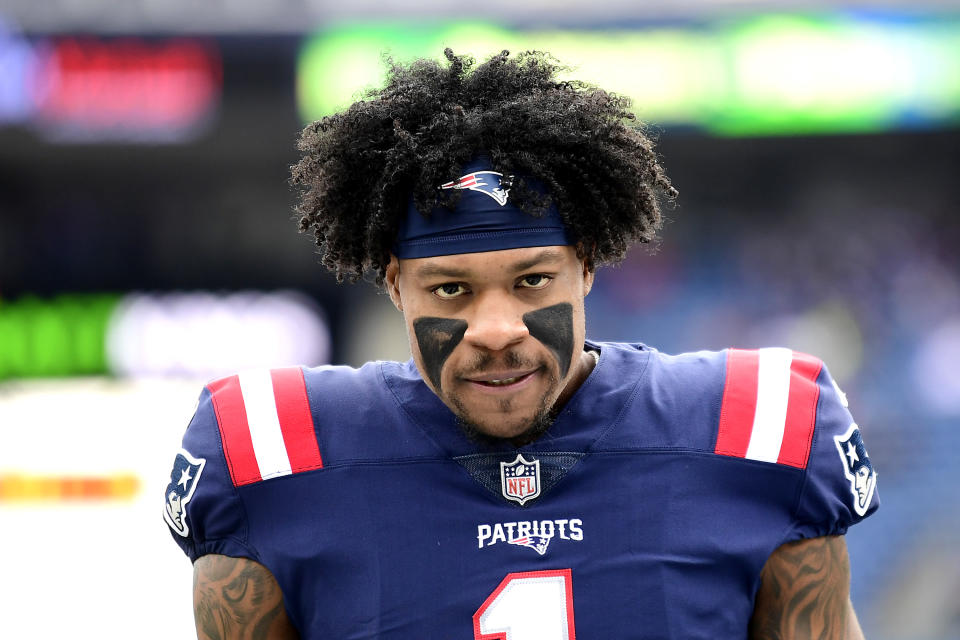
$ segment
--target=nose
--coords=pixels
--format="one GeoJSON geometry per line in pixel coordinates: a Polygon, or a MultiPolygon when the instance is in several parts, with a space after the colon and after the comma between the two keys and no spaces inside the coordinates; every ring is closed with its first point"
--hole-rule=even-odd
{"type": "Polygon", "coordinates": [[[476,310],[468,320],[468,325],[463,340],[475,347],[493,351],[499,351],[522,341],[529,335],[529,331],[522,319],[523,311],[510,301],[498,296],[488,296],[476,301],[476,310]]]}

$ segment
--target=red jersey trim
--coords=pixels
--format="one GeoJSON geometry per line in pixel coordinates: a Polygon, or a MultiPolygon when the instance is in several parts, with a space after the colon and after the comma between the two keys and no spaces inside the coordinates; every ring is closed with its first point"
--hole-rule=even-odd
{"type": "Polygon", "coordinates": [[[247,419],[246,411],[238,376],[235,375],[209,383],[206,388],[211,392],[211,399],[216,415],[225,457],[233,484],[237,486],[260,481],[261,477],[254,450],[247,419]]]}
{"type": "Polygon", "coordinates": [[[820,390],[817,381],[823,366],[822,361],[810,355],[794,352],[793,360],[791,364],[791,380],[783,442],[777,462],[799,468],[805,468],[808,462],[816,420],[816,413],[820,390]]]}
{"type": "Polygon", "coordinates": [[[768,461],[798,468],[806,468],[814,432],[819,391],[817,381],[823,365],[818,358],[792,351],[787,372],[787,360],[779,357],[766,358],[766,369],[761,373],[761,350],[729,349],[727,355],[727,367],[715,448],[715,453],[728,456],[768,461]],[[757,416],[758,393],[764,393],[764,415],[757,416]],[[761,385],[761,374],[774,381],[761,385]],[[771,420],[771,415],[783,415],[783,420],[771,420]],[[771,438],[778,447],[770,450],[771,438]]]}
{"type": "Polygon", "coordinates": [[[299,366],[271,370],[271,375],[278,417],[291,467],[293,473],[323,468],[323,465],[308,399],[303,371],[299,366]]]}
{"type": "Polygon", "coordinates": [[[323,464],[315,431],[302,369],[297,366],[268,371],[246,372],[215,381],[207,385],[217,420],[226,461],[234,486],[241,486],[280,476],[322,468],[323,464]]]}

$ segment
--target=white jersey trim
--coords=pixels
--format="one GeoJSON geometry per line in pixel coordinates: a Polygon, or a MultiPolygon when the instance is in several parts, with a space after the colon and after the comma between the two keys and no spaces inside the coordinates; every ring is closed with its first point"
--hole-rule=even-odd
{"type": "Polygon", "coordinates": [[[759,352],[759,366],[756,410],[748,447],[745,457],[754,460],[768,462],[777,462],[782,444],[787,414],[793,353],[789,348],[761,348],[759,352]]]}
{"type": "Polygon", "coordinates": [[[262,479],[292,474],[291,464],[287,452],[276,408],[276,403],[270,370],[266,369],[244,371],[238,375],[251,438],[258,467],[262,479]]]}

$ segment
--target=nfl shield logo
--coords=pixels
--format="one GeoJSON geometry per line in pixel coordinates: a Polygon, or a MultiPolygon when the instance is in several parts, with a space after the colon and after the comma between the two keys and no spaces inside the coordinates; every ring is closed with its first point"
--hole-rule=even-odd
{"type": "Polygon", "coordinates": [[[502,494],[506,499],[515,501],[522,505],[540,495],[540,460],[528,461],[523,458],[522,454],[518,454],[516,459],[510,463],[500,462],[502,489],[502,494]]]}

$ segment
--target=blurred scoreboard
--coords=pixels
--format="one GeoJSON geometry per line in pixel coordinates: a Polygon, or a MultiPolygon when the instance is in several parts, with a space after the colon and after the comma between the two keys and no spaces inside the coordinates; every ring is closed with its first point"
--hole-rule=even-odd
{"type": "Polygon", "coordinates": [[[495,23],[473,22],[430,24],[361,23],[328,28],[304,44],[299,61],[297,90],[302,118],[309,121],[343,108],[383,81],[385,52],[399,61],[419,57],[441,59],[444,46],[481,60],[501,50],[545,50],[570,67],[564,77],[588,82],[633,99],[635,112],[645,121],[668,127],[688,127],[723,136],[866,132],[935,127],[960,121],[960,16],[919,16],[893,13],[821,12],[737,16],[662,24],[580,29],[511,29],[495,23]]]}
{"type": "MultiPolygon", "coordinates": [[[[749,14],[652,24],[620,24],[580,28],[525,28],[487,21],[355,22],[332,23],[311,36],[288,36],[294,50],[289,57],[290,85],[284,88],[296,101],[302,121],[310,121],[343,108],[380,83],[385,69],[384,54],[402,60],[421,56],[441,58],[444,46],[482,59],[501,50],[547,50],[570,67],[569,75],[632,98],[640,119],[664,126],[693,128],[724,136],[864,132],[938,127],[960,121],[960,15],[854,11],[749,14]]],[[[167,37],[23,36],[0,28],[0,124],[24,127],[46,140],[60,142],[178,143],[197,139],[216,125],[231,65],[250,61],[235,40],[222,37],[167,37]]],[[[238,67],[232,77],[240,82],[244,71],[238,67]]]]}
{"type": "Polygon", "coordinates": [[[28,39],[0,32],[0,122],[28,127],[46,139],[59,142],[91,142],[116,141],[160,143],[181,142],[195,137],[210,124],[219,104],[222,84],[222,63],[215,42],[198,39],[168,39],[118,38],[105,40],[93,37],[68,37],[28,39]]]}

